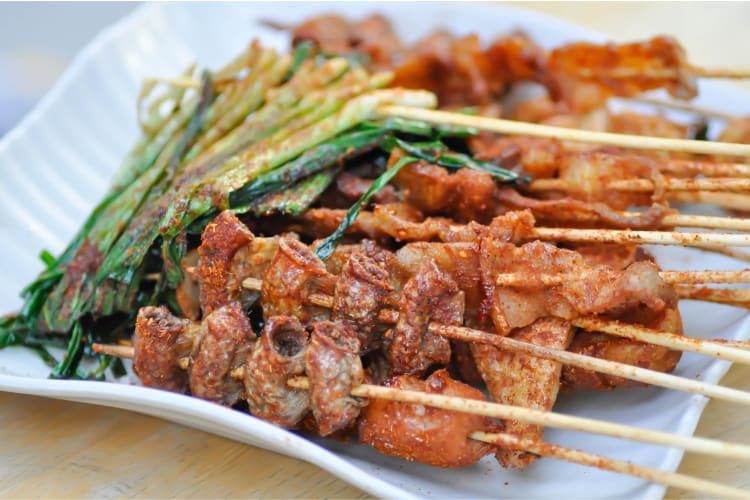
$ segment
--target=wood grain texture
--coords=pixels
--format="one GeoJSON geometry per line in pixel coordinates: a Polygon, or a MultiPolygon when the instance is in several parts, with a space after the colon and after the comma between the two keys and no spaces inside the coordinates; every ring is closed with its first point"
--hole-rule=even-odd
{"type": "MultiPolygon", "coordinates": [[[[362,492],[312,465],[175,424],[125,411],[33,397],[0,393],[0,497],[106,497],[366,497],[362,492]]],[[[686,45],[692,63],[712,66],[748,66],[746,50],[750,45],[745,25],[750,15],[750,3],[557,3],[542,2],[520,5],[611,34],[614,39],[631,39],[661,33],[673,33],[686,45]]],[[[698,435],[746,443],[750,434],[750,413],[728,403],[713,402],[708,405],[697,431],[698,435]]],[[[748,489],[750,482],[746,464],[687,455],[680,468],[680,472],[748,489]]],[[[750,367],[733,367],[722,384],[738,389],[750,390],[750,367]]],[[[690,498],[694,496],[670,489],[666,495],[671,498],[690,498]]]]}

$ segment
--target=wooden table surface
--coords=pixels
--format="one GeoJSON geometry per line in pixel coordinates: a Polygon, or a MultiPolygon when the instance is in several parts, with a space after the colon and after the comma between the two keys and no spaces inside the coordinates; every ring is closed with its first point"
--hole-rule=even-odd
{"type": "MultiPolygon", "coordinates": [[[[312,465],[175,424],[125,411],[33,397],[0,393],[0,497],[120,497],[362,497],[362,492],[312,465]]],[[[609,33],[616,39],[632,39],[660,33],[674,34],[686,45],[691,63],[711,66],[749,66],[750,37],[746,25],[750,15],[750,3],[555,3],[522,3],[526,7],[609,33]]],[[[710,402],[697,430],[697,435],[739,442],[750,442],[750,412],[730,404],[710,402]]],[[[750,467],[735,461],[711,460],[688,454],[680,467],[680,472],[750,489],[750,467]]],[[[750,391],[750,367],[736,366],[725,377],[723,385],[750,391]]],[[[688,494],[670,489],[667,497],[690,498],[688,494]]]]}

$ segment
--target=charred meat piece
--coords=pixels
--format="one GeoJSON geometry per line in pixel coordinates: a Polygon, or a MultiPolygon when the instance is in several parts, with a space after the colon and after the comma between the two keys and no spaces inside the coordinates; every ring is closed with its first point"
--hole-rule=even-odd
{"type": "Polygon", "coordinates": [[[134,353],[133,368],[144,386],[178,392],[186,392],[188,385],[188,375],[179,365],[179,358],[189,355],[190,349],[178,349],[180,342],[184,341],[183,334],[192,327],[192,321],[176,317],[165,307],[156,307],[151,306],[141,308],[138,313],[133,341],[134,353]]]}
{"type": "MultiPolygon", "coordinates": [[[[551,410],[556,400],[559,389],[562,365],[557,362],[501,350],[491,345],[472,343],[471,350],[478,367],[492,400],[499,403],[543,410],[551,410]]],[[[552,318],[539,319],[528,327],[515,331],[509,336],[517,340],[562,350],[566,350],[573,337],[573,329],[568,322],[552,318]]],[[[526,452],[500,449],[496,454],[497,461],[504,467],[524,469],[536,459],[535,455],[526,452]]],[[[535,439],[541,441],[544,428],[541,426],[514,421],[505,421],[505,431],[523,438],[535,439]]]]}
{"type": "Polygon", "coordinates": [[[498,332],[507,333],[512,329],[529,325],[541,317],[550,316],[566,319],[572,319],[580,315],[622,311],[636,305],[642,305],[651,310],[659,311],[675,300],[674,290],[660,278],[658,266],[646,261],[633,263],[621,272],[605,266],[586,266],[582,257],[575,252],[558,248],[553,245],[537,241],[519,247],[509,244],[487,239],[482,244],[480,265],[482,270],[486,301],[485,305],[498,332]],[[497,275],[508,273],[523,276],[523,281],[517,285],[497,285],[497,275]],[[552,285],[545,283],[542,277],[553,277],[560,280],[552,285]]]}
{"type": "Polygon", "coordinates": [[[230,372],[243,364],[256,339],[249,320],[239,302],[233,302],[214,310],[204,320],[204,333],[191,356],[189,372],[190,391],[194,396],[228,406],[233,406],[243,396],[244,388],[242,381],[231,377],[230,372]]]}
{"type": "Polygon", "coordinates": [[[228,285],[232,272],[232,260],[237,251],[251,242],[254,237],[247,227],[231,212],[225,210],[204,228],[201,244],[198,249],[200,256],[200,301],[204,316],[210,314],[213,310],[238,299],[242,291],[241,288],[230,290],[228,285]]]}
{"type": "Polygon", "coordinates": [[[263,277],[262,294],[262,304],[264,317],[269,318],[275,316],[294,316],[304,323],[311,321],[327,319],[330,313],[328,309],[310,304],[308,298],[313,293],[334,294],[335,278],[328,273],[324,264],[308,246],[295,239],[283,236],[279,242],[278,248],[263,277]]]}
{"type": "Polygon", "coordinates": [[[482,301],[481,274],[479,263],[479,244],[475,242],[440,243],[434,242],[414,242],[406,245],[395,253],[396,259],[400,267],[411,275],[416,275],[425,261],[433,260],[441,271],[449,276],[455,281],[459,288],[464,293],[465,301],[464,322],[471,327],[478,327],[480,323],[478,316],[480,305],[482,301]]]}
{"type": "Polygon", "coordinates": [[[359,414],[360,408],[366,405],[366,401],[350,396],[351,389],[364,383],[364,372],[359,356],[360,348],[356,333],[346,326],[329,321],[311,323],[312,330],[309,347],[306,352],[305,359],[306,372],[310,382],[310,405],[317,424],[318,431],[321,436],[326,436],[334,432],[345,428],[352,424],[359,414]]]}
{"type": "Polygon", "coordinates": [[[428,333],[428,327],[431,322],[447,325],[463,325],[464,304],[464,295],[450,276],[440,270],[433,260],[428,260],[420,269],[403,287],[400,303],[399,320],[390,338],[385,341],[386,354],[393,374],[417,373],[422,372],[433,364],[446,365],[450,362],[451,351],[449,342],[446,338],[428,333]]]}
{"type": "Polygon", "coordinates": [[[393,287],[390,282],[389,272],[373,258],[365,254],[358,249],[352,252],[343,267],[336,283],[331,320],[351,328],[357,335],[362,352],[368,352],[379,347],[384,329],[378,320],[378,312],[391,301],[390,297],[394,292],[393,287]]]}
{"type": "Polygon", "coordinates": [[[310,391],[291,388],[287,385],[288,380],[294,377],[303,375],[305,371],[305,357],[309,342],[308,335],[297,318],[286,316],[278,316],[268,319],[260,340],[255,344],[246,361],[244,379],[245,395],[251,414],[259,418],[283,427],[292,427],[298,423],[309,409],[310,391]]]}
{"type": "MultiPolygon", "coordinates": [[[[494,446],[469,438],[470,434],[475,431],[498,432],[501,428],[494,420],[485,417],[419,405],[374,398],[363,411],[359,426],[360,440],[385,454],[434,466],[456,468],[468,466],[496,450],[494,446]]],[[[461,382],[451,379],[446,370],[438,370],[426,380],[410,375],[403,375],[386,381],[385,386],[400,389],[485,401],[484,395],[478,390],[461,382]]]]}
{"type": "MultiPolygon", "coordinates": [[[[652,344],[644,343],[596,332],[579,331],[575,336],[569,350],[576,353],[663,372],[672,372],[681,358],[681,352],[652,344]]],[[[564,390],[609,390],[617,388],[638,386],[643,385],[634,381],[566,365],[562,372],[562,386],[564,390]]],[[[615,316],[615,318],[630,323],[638,324],[669,333],[682,334],[682,320],[676,303],[672,302],[665,308],[659,311],[652,311],[633,308],[615,316]]]]}

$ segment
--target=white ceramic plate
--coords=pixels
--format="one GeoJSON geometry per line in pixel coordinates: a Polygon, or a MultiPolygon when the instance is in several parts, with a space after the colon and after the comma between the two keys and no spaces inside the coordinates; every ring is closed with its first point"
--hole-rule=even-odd
{"type": "MultiPolygon", "coordinates": [[[[268,19],[293,23],[317,13],[335,10],[357,18],[373,10],[366,4],[176,4],[148,4],[102,34],[86,47],[55,87],[36,109],[0,143],[0,263],[0,311],[12,311],[20,305],[18,291],[42,269],[36,257],[43,247],[59,253],[103,192],[109,179],[137,135],[134,105],[140,82],[147,75],[174,75],[194,59],[212,68],[232,58],[253,36],[260,36],[266,44],[286,48],[287,37],[259,26],[257,20],[268,19]]],[[[635,479],[545,459],[523,472],[503,470],[490,458],[461,471],[436,469],[383,456],[364,446],[340,444],[324,440],[312,442],[238,412],[185,396],[159,392],[132,385],[46,380],[48,370],[35,356],[19,348],[0,351],[0,390],[31,394],[117,407],[153,415],[310,461],[363,489],[381,497],[606,497],[649,498],[662,496],[665,488],[635,479]]],[[[377,10],[386,14],[406,40],[413,40],[444,25],[458,33],[479,32],[486,40],[520,27],[547,47],[574,39],[599,39],[603,37],[535,14],[500,5],[382,4],[377,10]]],[[[606,393],[562,395],[556,407],[557,411],[685,434],[693,433],[706,399],[654,388],[606,393]]],[[[567,432],[549,431],[546,436],[551,441],[671,471],[676,469],[682,455],[680,451],[567,432]]],[[[689,302],[682,305],[688,335],[746,340],[750,336],[749,317],[739,310],[721,306],[689,302]]],[[[658,249],[658,259],[670,269],[736,268],[738,264],[719,256],[679,249],[658,249]]],[[[727,111],[750,106],[750,96],[733,89],[704,83],[699,103],[727,111]]],[[[686,354],[677,369],[677,375],[717,382],[729,365],[686,354]]]]}

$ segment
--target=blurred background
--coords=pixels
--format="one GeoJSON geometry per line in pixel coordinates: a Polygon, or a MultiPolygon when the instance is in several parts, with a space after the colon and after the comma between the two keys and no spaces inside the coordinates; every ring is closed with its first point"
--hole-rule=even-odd
{"type": "MultiPolygon", "coordinates": [[[[100,31],[137,7],[138,2],[0,2],[0,136],[13,127],[34,104],[53,84],[78,51],[100,31]]],[[[685,43],[690,61],[695,64],[710,66],[750,66],[750,38],[746,26],[750,16],[750,2],[682,2],[677,10],[672,2],[512,2],[517,5],[560,18],[607,33],[615,40],[637,39],[654,35],[656,26],[660,33],[672,34],[685,43]],[[704,40],[695,33],[721,33],[721,40],[704,40]],[[716,50],[724,46],[728,50],[716,50]]]]}
{"type": "Polygon", "coordinates": [[[137,2],[0,2],[0,137],[12,127],[52,85],[80,49],[105,27],[113,23],[136,7],[137,2]]]}

